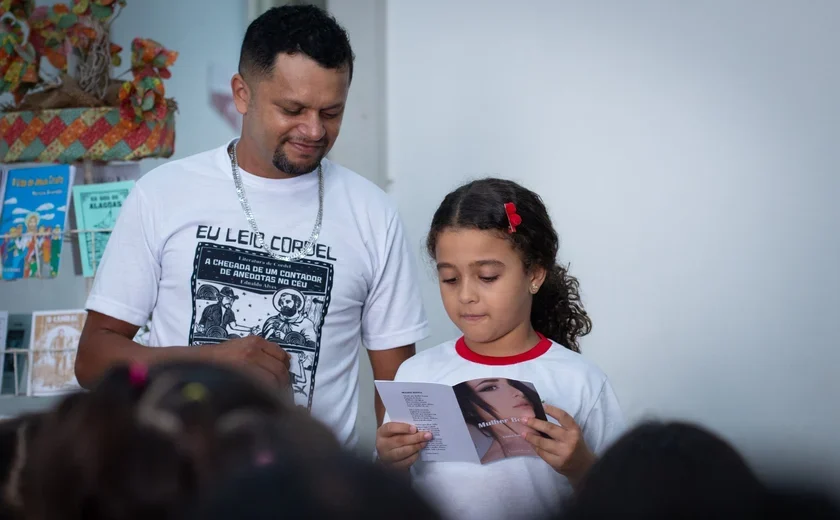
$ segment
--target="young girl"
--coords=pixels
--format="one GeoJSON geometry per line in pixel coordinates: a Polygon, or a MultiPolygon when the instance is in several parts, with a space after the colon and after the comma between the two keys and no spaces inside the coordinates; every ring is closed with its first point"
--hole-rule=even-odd
{"type": "Polygon", "coordinates": [[[604,373],[579,354],[578,338],[591,330],[591,322],[580,302],[577,280],[556,262],[559,241],[542,200],[536,194],[509,180],[485,179],[469,183],[446,196],[433,218],[427,242],[428,252],[437,264],[441,296],[448,315],[464,336],[422,352],[402,364],[394,380],[451,384],[496,380],[494,388],[478,394],[490,396],[489,392],[507,392],[506,397],[482,398],[482,410],[498,418],[505,408],[519,410],[520,418],[507,435],[495,434],[483,460],[497,460],[488,464],[419,461],[420,452],[432,438],[428,432],[418,432],[414,425],[386,422],[377,432],[376,448],[380,460],[396,468],[411,468],[412,480],[450,519],[538,518],[554,512],[562,500],[572,492],[596,458],[623,430],[623,421],[616,397],[604,373]],[[532,382],[553,422],[537,419],[526,393],[504,389],[504,381],[532,382]],[[514,456],[512,442],[506,448],[500,438],[512,440],[514,431],[532,446],[538,456],[514,456]]]}

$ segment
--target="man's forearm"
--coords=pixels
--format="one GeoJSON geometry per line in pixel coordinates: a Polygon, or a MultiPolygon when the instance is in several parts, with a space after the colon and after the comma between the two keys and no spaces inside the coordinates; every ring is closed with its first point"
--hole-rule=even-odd
{"type": "Polygon", "coordinates": [[[384,405],[377,391],[375,389],[375,412],[377,420],[377,427],[381,426],[383,422],[386,410],[384,405]]]}
{"type": "Polygon", "coordinates": [[[82,387],[88,389],[92,387],[104,374],[107,370],[116,365],[138,362],[149,365],[172,359],[194,359],[201,356],[203,349],[195,347],[169,347],[163,348],[143,346],[115,332],[102,330],[82,338],[76,359],[75,370],[76,377],[82,387]]]}
{"type": "MultiPolygon", "coordinates": [[[[392,349],[375,351],[367,351],[371,362],[373,374],[375,380],[393,380],[402,362],[414,355],[416,352],[415,345],[412,344],[392,349]]],[[[377,419],[377,426],[381,426],[386,410],[377,391],[375,389],[375,411],[377,419]]]]}

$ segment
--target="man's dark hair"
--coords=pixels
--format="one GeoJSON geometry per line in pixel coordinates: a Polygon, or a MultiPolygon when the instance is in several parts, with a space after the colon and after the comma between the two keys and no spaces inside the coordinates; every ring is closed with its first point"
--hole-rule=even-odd
{"type": "Polygon", "coordinates": [[[326,69],[338,69],[347,66],[352,80],[354,57],[347,33],[334,18],[318,7],[310,5],[290,5],[270,9],[253,21],[246,31],[240,54],[239,73],[246,79],[250,76],[266,76],[272,73],[278,54],[304,54],[326,69]]]}

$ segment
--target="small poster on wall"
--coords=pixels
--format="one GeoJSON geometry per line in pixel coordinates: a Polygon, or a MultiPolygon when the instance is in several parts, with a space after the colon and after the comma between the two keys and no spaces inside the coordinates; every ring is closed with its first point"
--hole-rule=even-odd
{"type": "Polygon", "coordinates": [[[118,216],[123,203],[136,181],[123,181],[119,182],[74,186],[73,190],[76,224],[79,231],[79,249],[84,277],[93,277],[100,262],[109,238],[118,216]]]}
{"type": "Polygon", "coordinates": [[[3,202],[0,214],[0,234],[4,237],[0,243],[0,256],[2,260],[2,279],[9,280],[28,278],[55,278],[58,273],[61,249],[66,226],[67,214],[75,168],[67,165],[48,165],[42,166],[10,169],[6,171],[2,198],[3,202]]]}
{"type": "Polygon", "coordinates": [[[75,361],[80,337],[87,315],[85,310],[69,310],[65,311],[44,311],[34,312],[32,318],[30,363],[28,396],[49,396],[73,392],[80,388],[75,376],[75,361]]]}

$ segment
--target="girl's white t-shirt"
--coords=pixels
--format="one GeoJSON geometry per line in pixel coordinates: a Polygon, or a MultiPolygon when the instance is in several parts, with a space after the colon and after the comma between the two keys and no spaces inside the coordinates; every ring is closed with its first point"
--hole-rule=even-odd
{"type": "MultiPolygon", "coordinates": [[[[599,456],[625,430],[625,424],[617,398],[606,376],[599,368],[582,356],[546,339],[524,354],[503,358],[482,356],[471,351],[461,338],[421,352],[403,363],[395,377],[395,381],[439,383],[453,385],[473,379],[495,377],[531,382],[545,403],[558,407],[574,417],[589,448],[599,456]]],[[[416,462],[411,471],[413,485],[450,520],[483,520],[525,518],[540,518],[556,512],[572,491],[569,481],[538,457],[514,457],[483,465],[457,462],[416,462]]]]}

